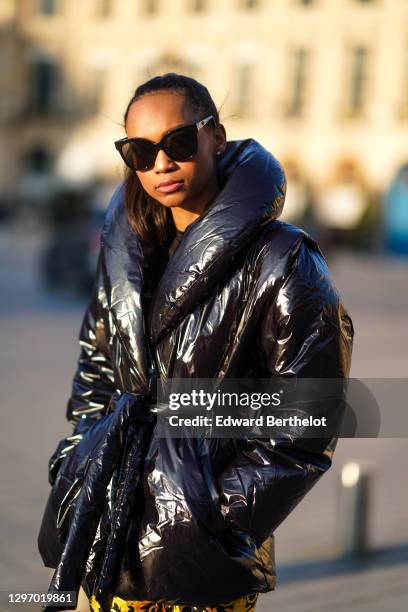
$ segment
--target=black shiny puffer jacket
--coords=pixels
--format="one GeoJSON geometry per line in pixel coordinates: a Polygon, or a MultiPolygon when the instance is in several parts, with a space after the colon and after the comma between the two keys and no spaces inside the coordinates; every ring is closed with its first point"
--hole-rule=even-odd
{"type": "MultiPolygon", "coordinates": [[[[282,210],[286,187],[284,173],[278,161],[255,140],[230,141],[217,166],[221,190],[214,202],[184,233],[182,241],[155,288],[155,251],[144,248],[128,224],[121,186],[113,197],[105,220],[95,288],[80,331],[81,351],[66,414],[75,432],[60,443],[50,462],[51,491],[39,535],[39,549],[45,565],[56,569],[49,591],[78,590],[81,582],[89,598],[94,595],[104,610],[109,610],[113,593],[123,598],[210,606],[251,593],[269,591],[275,587],[274,531],[330,466],[337,439],[168,439],[155,436],[154,378],[240,378],[280,376],[348,378],[354,328],[334,285],[324,259],[315,241],[299,228],[276,220],[282,210]]],[[[70,608],[65,604],[52,610],[70,608]]]]}

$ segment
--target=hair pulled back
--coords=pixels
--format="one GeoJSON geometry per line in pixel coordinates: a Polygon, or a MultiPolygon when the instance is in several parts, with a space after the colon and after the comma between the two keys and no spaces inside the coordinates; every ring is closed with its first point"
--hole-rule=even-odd
{"type": "MultiPolygon", "coordinates": [[[[125,203],[129,222],[132,228],[140,237],[142,242],[152,245],[157,245],[164,249],[174,235],[174,226],[170,210],[149,196],[144,190],[135,172],[126,167],[125,172],[125,203]]],[[[209,115],[213,115],[216,125],[219,126],[219,114],[214,102],[207,88],[196,80],[184,75],[173,73],[167,73],[163,75],[154,77],[137,87],[126,109],[124,116],[125,126],[131,104],[143,96],[154,92],[165,91],[173,91],[184,95],[192,107],[197,113],[199,118],[209,115]]]]}

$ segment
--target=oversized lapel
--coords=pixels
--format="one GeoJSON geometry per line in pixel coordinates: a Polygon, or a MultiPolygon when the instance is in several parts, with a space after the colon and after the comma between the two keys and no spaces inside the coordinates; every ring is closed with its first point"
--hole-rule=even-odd
{"type": "Polygon", "coordinates": [[[149,382],[144,315],[142,305],[143,269],[145,259],[141,242],[131,229],[127,217],[124,200],[124,185],[120,185],[111,200],[106,216],[101,238],[103,274],[109,309],[118,333],[126,352],[131,368],[132,379],[135,383],[137,390],[142,393],[149,391],[149,382]]]}
{"type": "Polygon", "coordinates": [[[191,224],[184,233],[181,243],[169,263],[159,283],[151,306],[150,333],[153,343],[157,343],[184,316],[211,291],[237,252],[246,245],[260,228],[260,224],[266,220],[278,217],[282,210],[286,186],[283,171],[278,161],[254,139],[239,141],[230,141],[218,163],[217,169],[221,187],[219,195],[201,217],[191,224]]]}

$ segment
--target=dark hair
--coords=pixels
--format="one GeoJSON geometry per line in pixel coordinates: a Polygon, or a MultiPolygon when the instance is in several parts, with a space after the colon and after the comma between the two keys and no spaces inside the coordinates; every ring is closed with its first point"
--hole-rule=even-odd
{"type": "MultiPolygon", "coordinates": [[[[125,201],[128,219],[132,228],[140,237],[143,242],[159,246],[165,250],[174,236],[175,231],[170,210],[149,196],[144,190],[135,172],[126,167],[125,172],[125,201]]],[[[214,102],[207,88],[193,78],[184,75],[173,73],[167,73],[163,75],[154,77],[137,87],[128,105],[124,115],[124,121],[125,125],[131,105],[142,96],[151,93],[165,90],[172,91],[185,95],[194,110],[204,117],[206,115],[213,115],[216,125],[219,126],[219,114],[214,102]]]]}

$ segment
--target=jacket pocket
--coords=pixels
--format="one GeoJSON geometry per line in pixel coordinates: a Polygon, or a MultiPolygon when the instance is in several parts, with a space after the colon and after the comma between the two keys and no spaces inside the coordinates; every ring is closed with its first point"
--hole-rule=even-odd
{"type": "MultiPolygon", "coordinates": [[[[108,421],[106,416],[97,421],[87,422],[87,431],[81,432],[80,439],[74,444],[67,444],[71,437],[62,440],[59,444],[49,463],[52,473],[52,485],[42,519],[37,541],[39,551],[44,563],[48,567],[57,567],[67,536],[75,505],[92,458],[92,452],[99,441],[100,437],[95,430],[96,423],[100,430],[104,424],[101,420],[108,421]]],[[[76,431],[73,435],[78,435],[76,431]]]]}
{"type": "Polygon", "coordinates": [[[48,479],[50,484],[54,485],[56,479],[59,471],[64,460],[72,451],[82,438],[82,434],[74,434],[60,441],[56,449],[49,460],[48,465],[48,479]]]}
{"type": "MultiPolygon", "coordinates": [[[[58,509],[56,515],[56,526],[61,538],[65,538],[66,532],[67,520],[78,496],[81,490],[83,481],[84,481],[90,462],[90,457],[88,457],[85,465],[70,486],[57,506],[58,509]]],[[[62,476],[67,483],[71,482],[62,476]]]]}
{"type": "Polygon", "coordinates": [[[38,539],[39,550],[45,564],[51,567],[56,567],[68,534],[71,519],[75,510],[76,501],[80,493],[90,462],[91,457],[89,455],[77,470],[74,466],[78,463],[75,451],[65,457],[50,493],[44,513],[38,539]],[[47,563],[44,557],[51,559],[53,564],[47,563]]]}

